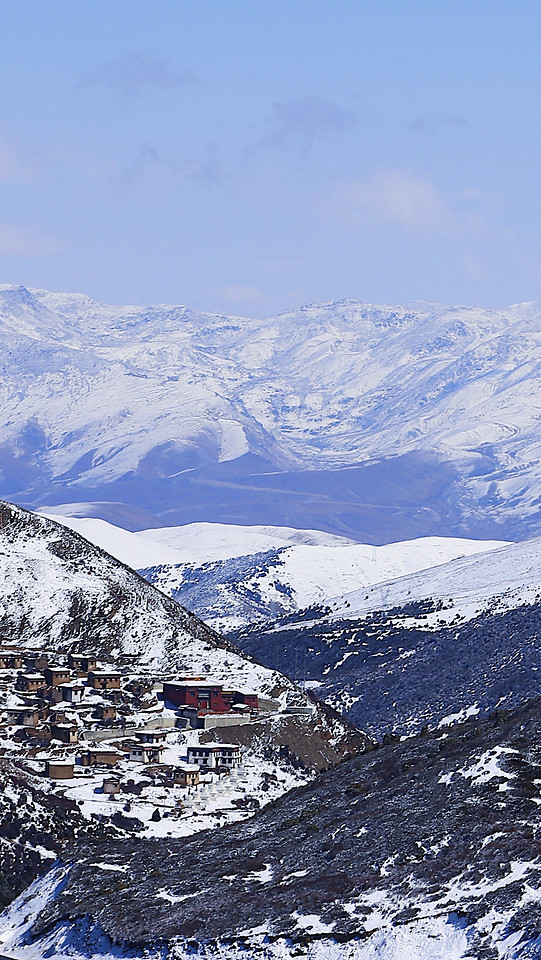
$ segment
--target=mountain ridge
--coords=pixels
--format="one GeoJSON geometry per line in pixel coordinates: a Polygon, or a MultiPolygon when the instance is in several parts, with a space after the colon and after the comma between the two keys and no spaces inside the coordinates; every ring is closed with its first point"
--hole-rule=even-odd
{"type": "Polygon", "coordinates": [[[169,523],[220,519],[322,528],[377,543],[434,534],[520,539],[540,531],[537,501],[541,493],[541,469],[537,452],[537,426],[541,415],[539,341],[541,334],[541,305],[533,303],[489,311],[476,308],[380,307],[349,300],[307,306],[263,320],[196,313],[185,307],[108,307],[78,296],[0,287],[0,344],[3,350],[2,429],[4,440],[0,447],[0,494],[29,506],[86,500],[121,502],[138,510],[144,506],[169,523]]]}

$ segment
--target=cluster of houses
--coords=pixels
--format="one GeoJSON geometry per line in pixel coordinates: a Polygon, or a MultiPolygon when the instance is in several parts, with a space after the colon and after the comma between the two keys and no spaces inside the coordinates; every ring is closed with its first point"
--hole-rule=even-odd
{"type": "Polygon", "coordinates": [[[121,761],[130,761],[160,774],[162,781],[186,787],[197,786],[201,771],[229,772],[240,763],[240,747],[233,743],[210,742],[187,745],[185,758],[164,762],[168,733],[179,727],[198,728],[223,724],[249,722],[258,716],[263,704],[256,693],[231,689],[201,676],[184,677],[159,681],[149,675],[141,677],[99,662],[96,656],[73,653],[64,658],[24,650],[11,643],[0,648],[0,755],[10,753],[15,745],[19,756],[41,760],[44,775],[53,780],[71,779],[79,768],[95,768],[108,774],[103,781],[104,792],[113,794],[120,791],[120,779],[116,771],[126,768],[121,761]]]}

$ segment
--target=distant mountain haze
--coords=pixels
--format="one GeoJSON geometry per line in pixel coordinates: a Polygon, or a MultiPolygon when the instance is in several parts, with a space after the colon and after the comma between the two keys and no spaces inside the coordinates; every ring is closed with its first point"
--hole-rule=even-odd
{"type": "Polygon", "coordinates": [[[373,306],[349,300],[308,306],[264,320],[196,313],[183,306],[104,306],[84,296],[0,286],[0,341],[3,359],[0,460],[0,495],[32,508],[81,503],[80,515],[103,517],[129,529],[204,521],[319,529],[373,544],[435,535],[514,540],[540,535],[541,469],[539,455],[541,304],[522,304],[499,310],[429,305],[373,306]]]}

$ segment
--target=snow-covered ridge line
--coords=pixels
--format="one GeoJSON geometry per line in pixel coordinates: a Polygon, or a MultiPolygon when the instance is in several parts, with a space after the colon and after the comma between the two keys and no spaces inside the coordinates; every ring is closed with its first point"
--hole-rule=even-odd
{"type": "MultiPolygon", "coordinates": [[[[401,525],[377,502],[381,478],[386,478],[400,508],[405,488],[436,513],[433,530],[437,529],[438,496],[447,499],[442,517],[453,532],[492,528],[491,536],[516,523],[523,531],[536,525],[541,482],[538,453],[541,305],[528,303],[499,310],[428,305],[374,306],[349,300],[305,307],[264,320],[198,314],[182,306],[114,307],[98,304],[82,296],[5,287],[0,290],[0,342],[4,358],[0,423],[4,444],[0,465],[5,475],[3,493],[24,496],[27,502],[45,504],[65,492],[64,500],[117,500],[141,508],[154,498],[158,512],[167,513],[163,490],[180,490],[187,470],[203,472],[207,497],[216,492],[212,484],[232,482],[223,465],[237,460],[241,478],[257,468],[267,478],[277,471],[336,471],[361,465],[375,469],[360,497],[378,508],[387,541],[401,525]]],[[[345,515],[344,530],[355,529],[343,498],[346,482],[338,490],[325,478],[345,515]]],[[[316,496],[302,507],[314,518],[322,506],[316,496]]],[[[275,487],[268,480],[267,501],[275,487]]]]}
{"type": "Polygon", "coordinates": [[[326,604],[340,592],[348,596],[352,589],[365,588],[430,569],[456,559],[495,550],[502,546],[501,542],[432,537],[374,547],[316,531],[201,523],[147,530],[133,534],[100,520],[55,515],[56,520],[77,531],[119,559],[140,570],[165,593],[198,612],[201,617],[219,629],[227,630],[250,621],[295,611],[316,604],[326,604]]]}

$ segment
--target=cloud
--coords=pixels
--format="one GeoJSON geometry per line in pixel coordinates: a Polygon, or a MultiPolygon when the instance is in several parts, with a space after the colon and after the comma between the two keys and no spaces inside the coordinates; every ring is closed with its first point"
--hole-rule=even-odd
{"type": "Polygon", "coordinates": [[[283,103],[274,103],[268,120],[270,132],[256,143],[255,148],[272,147],[299,146],[305,150],[310,150],[318,139],[343,134],[355,121],[353,114],[326,99],[314,96],[283,103]]]}
{"type": "Polygon", "coordinates": [[[78,86],[83,87],[89,87],[102,85],[116,91],[127,99],[135,99],[143,94],[146,90],[154,88],[169,89],[177,88],[194,82],[195,78],[186,71],[173,69],[167,60],[150,57],[146,54],[141,52],[133,52],[123,60],[110,62],[93,71],[89,71],[81,77],[78,86]]]}
{"type": "Polygon", "coordinates": [[[0,256],[29,257],[57,254],[61,251],[60,245],[53,239],[35,232],[22,229],[12,224],[0,222],[0,256]]]}
{"type": "Polygon", "coordinates": [[[329,202],[329,208],[332,215],[351,226],[391,224],[408,230],[422,233],[443,232],[453,232],[459,225],[459,219],[447,201],[431,180],[421,178],[406,170],[391,170],[379,170],[370,179],[344,181],[335,188],[329,202]]]}
{"type": "Polygon", "coordinates": [[[117,175],[124,181],[144,181],[166,189],[169,180],[196,181],[207,186],[221,182],[221,173],[222,165],[218,144],[212,143],[207,145],[200,155],[191,157],[165,156],[153,145],[147,144],[142,147],[134,159],[121,168],[117,175]]]}

